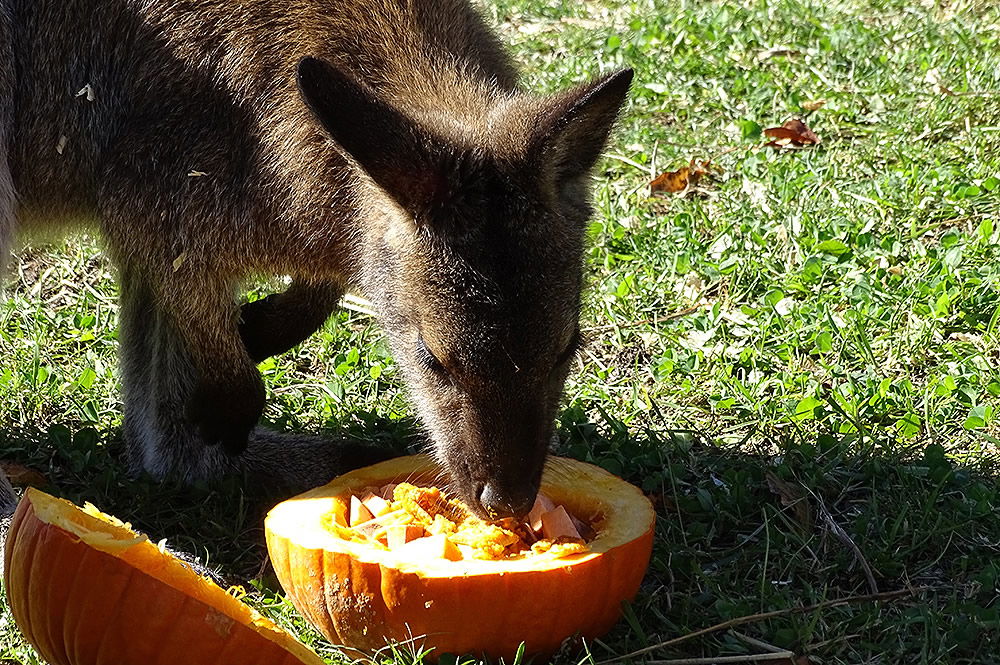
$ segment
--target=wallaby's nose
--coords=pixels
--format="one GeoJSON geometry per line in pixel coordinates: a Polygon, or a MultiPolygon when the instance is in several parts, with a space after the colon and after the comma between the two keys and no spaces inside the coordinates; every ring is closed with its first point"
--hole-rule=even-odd
{"type": "Polygon", "coordinates": [[[512,517],[517,518],[523,517],[529,513],[534,503],[537,492],[529,488],[503,488],[494,483],[487,483],[480,494],[479,503],[490,519],[500,519],[512,517]]]}

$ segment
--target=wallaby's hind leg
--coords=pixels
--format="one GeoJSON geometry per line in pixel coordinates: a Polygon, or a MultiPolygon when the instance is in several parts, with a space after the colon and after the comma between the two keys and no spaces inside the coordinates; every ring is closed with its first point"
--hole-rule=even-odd
{"type": "Polygon", "coordinates": [[[180,333],[157,302],[152,289],[137,272],[123,269],[121,274],[122,292],[120,331],[119,335],[125,411],[124,436],[129,463],[134,472],[145,471],[158,478],[170,476],[189,481],[214,481],[229,473],[243,473],[274,492],[295,493],[321,485],[339,473],[392,456],[391,452],[318,436],[279,433],[256,427],[250,434],[246,450],[239,456],[226,454],[220,447],[204,445],[197,428],[185,419],[185,408],[198,382],[197,371],[180,333]]]}
{"type": "MultiPolygon", "coordinates": [[[[10,257],[15,230],[16,196],[6,153],[6,147],[7,141],[2,117],[0,117],[0,280],[6,279],[6,270],[10,257]]],[[[2,289],[2,283],[0,283],[0,293],[2,289]]]]}
{"type": "Polygon", "coordinates": [[[12,28],[10,24],[10,14],[6,11],[0,8],[0,281],[6,277],[5,270],[9,260],[15,231],[16,195],[8,155],[8,147],[10,143],[12,128],[12,109],[14,98],[13,54],[11,49],[12,37],[12,28]]]}
{"type": "Polygon", "coordinates": [[[283,293],[270,295],[263,299],[245,304],[241,309],[239,331],[249,355],[256,362],[285,352],[298,345],[320,328],[336,307],[344,291],[340,284],[332,282],[306,282],[297,280],[283,293]]]}
{"type": "Polygon", "coordinates": [[[138,270],[123,268],[121,272],[121,308],[119,336],[119,348],[123,387],[124,419],[123,433],[130,467],[135,471],[144,470],[159,478],[173,475],[189,481],[208,478],[234,465],[219,448],[206,446],[197,429],[185,417],[186,409],[198,381],[197,371],[175,327],[159,305],[153,289],[138,270]]]}

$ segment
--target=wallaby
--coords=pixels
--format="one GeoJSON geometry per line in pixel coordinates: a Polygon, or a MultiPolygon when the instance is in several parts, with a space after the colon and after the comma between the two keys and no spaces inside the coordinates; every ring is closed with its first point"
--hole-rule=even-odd
{"type": "Polygon", "coordinates": [[[119,274],[121,296],[120,347],[125,441],[130,465],[155,475],[208,480],[235,469],[255,473],[297,490],[325,482],[349,461],[323,438],[283,435],[256,428],[266,396],[255,362],[297,345],[323,323],[348,288],[370,298],[430,439],[459,497],[485,517],[524,515],[535,498],[569,364],[579,343],[582,263],[590,172],[602,150],[633,76],[628,69],[552,97],[523,91],[509,55],[469,0],[0,0],[0,254],[5,257],[18,231],[49,230],[83,223],[99,230],[119,274]],[[279,275],[293,278],[286,292],[240,307],[236,291],[251,278],[279,275]]]}

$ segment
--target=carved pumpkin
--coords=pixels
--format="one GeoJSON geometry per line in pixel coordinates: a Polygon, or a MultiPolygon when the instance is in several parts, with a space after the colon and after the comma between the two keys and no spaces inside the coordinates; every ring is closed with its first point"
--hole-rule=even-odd
{"type": "Polygon", "coordinates": [[[635,596],[650,559],[655,515],[650,503],[638,489],[595,466],[568,459],[552,459],[543,478],[542,492],[593,527],[597,536],[588,544],[589,552],[558,558],[536,555],[497,561],[469,560],[453,561],[439,555],[413,559],[407,549],[397,551],[342,537],[329,523],[349,523],[350,497],[368,487],[402,481],[431,484],[441,481],[441,471],[426,455],[395,459],[349,473],[324,486],[278,505],[268,515],[265,526],[268,548],[277,576],[298,611],[334,643],[371,652],[391,641],[435,649],[434,653],[472,653],[511,658],[523,640],[527,654],[553,653],[568,636],[598,637],[609,630],[621,615],[621,602],[635,596]]]}
{"type": "Polygon", "coordinates": [[[14,516],[6,543],[4,565],[4,584],[14,619],[26,638],[51,665],[175,665],[182,663],[205,665],[322,665],[323,661],[293,637],[170,554],[115,519],[101,514],[90,506],[86,510],[33,489],[28,489],[14,516]]]}

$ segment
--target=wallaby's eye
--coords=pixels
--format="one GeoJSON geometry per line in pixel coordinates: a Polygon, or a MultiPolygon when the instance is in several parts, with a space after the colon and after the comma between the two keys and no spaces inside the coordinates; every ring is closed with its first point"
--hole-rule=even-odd
{"type": "Polygon", "coordinates": [[[448,373],[445,367],[429,348],[422,336],[418,336],[417,341],[417,357],[419,361],[426,369],[442,376],[446,376],[448,373]]]}
{"type": "Polygon", "coordinates": [[[565,350],[558,356],[556,363],[556,368],[561,367],[575,356],[581,347],[583,342],[583,338],[581,330],[577,328],[565,350]]]}

